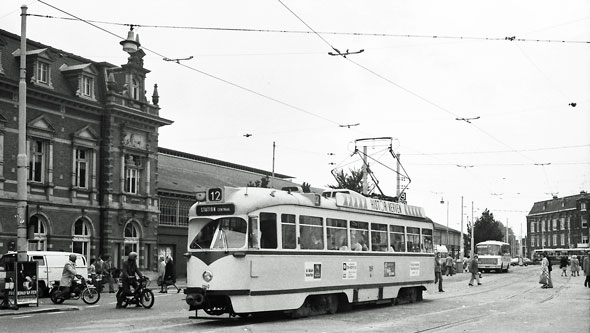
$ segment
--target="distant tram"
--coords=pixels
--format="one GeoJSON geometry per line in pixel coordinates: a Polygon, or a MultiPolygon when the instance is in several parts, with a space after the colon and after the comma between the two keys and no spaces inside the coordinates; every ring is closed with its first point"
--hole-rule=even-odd
{"type": "Polygon", "coordinates": [[[208,189],[197,193],[197,203],[189,210],[188,249],[186,301],[197,317],[199,309],[210,315],[244,316],[271,311],[280,311],[295,317],[334,312],[361,303],[383,303],[412,302],[421,300],[423,291],[434,283],[433,222],[426,217],[422,208],[368,197],[349,190],[335,190],[317,194],[248,187],[240,188],[225,187],[208,189]]]}

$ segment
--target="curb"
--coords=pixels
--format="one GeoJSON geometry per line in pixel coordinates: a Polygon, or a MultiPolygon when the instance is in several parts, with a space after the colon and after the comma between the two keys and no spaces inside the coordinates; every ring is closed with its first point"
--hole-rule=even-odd
{"type": "Polygon", "coordinates": [[[73,311],[78,311],[79,309],[80,308],[74,306],[70,306],[68,307],[64,307],[54,308],[56,307],[37,309],[32,309],[22,310],[21,312],[21,309],[17,310],[13,310],[6,312],[2,312],[2,310],[0,310],[0,317],[7,316],[12,316],[29,314],[46,313],[56,312],[73,311]]]}

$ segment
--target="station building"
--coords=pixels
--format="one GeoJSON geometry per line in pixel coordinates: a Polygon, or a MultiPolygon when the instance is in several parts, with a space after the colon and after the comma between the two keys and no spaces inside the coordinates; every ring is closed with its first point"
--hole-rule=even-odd
{"type": "Polygon", "coordinates": [[[559,198],[556,196],[549,200],[535,202],[527,216],[527,237],[526,241],[529,255],[536,249],[553,248],[587,248],[589,245],[590,226],[588,222],[590,218],[590,196],[587,192],[583,191],[578,194],[559,198]]]}
{"type": "MultiPolygon", "coordinates": [[[[156,270],[158,255],[167,254],[179,260],[186,247],[188,209],[194,201],[194,190],[199,187],[216,186],[244,186],[270,179],[274,188],[297,186],[287,176],[158,147],[158,128],[174,123],[160,115],[157,85],[153,86],[151,100],[146,97],[145,79],[150,71],[144,67],[142,48],[128,54],[127,63],[120,66],[91,60],[27,39],[26,56],[26,146],[28,158],[27,208],[26,219],[28,249],[33,250],[74,251],[92,258],[102,254],[110,255],[117,267],[130,251],[139,252],[139,268],[156,270]]],[[[16,249],[17,175],[19,100],[20,36],[0,29],[0,254],[16,249]]],[[[183,275],[184,265],[177,265],[178,273],[183,275]]],[[[131,36],[131,41],[139,45],[137,37],[131,36]]]]}

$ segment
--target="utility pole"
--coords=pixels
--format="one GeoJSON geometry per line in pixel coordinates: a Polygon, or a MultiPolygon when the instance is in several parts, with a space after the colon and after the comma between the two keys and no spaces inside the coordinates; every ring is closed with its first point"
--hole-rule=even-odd
{"type": "Polygon", "coordinates": [[[472,225],[471,232],[471,258],[473,258],[474,254],[474,226],[475,222],[473,217],[474,205],[473,207],[473,202],[472,200],[472,205],[471,216],[472,220],[471,221],[472,225]]]}
{"type": "Polygon", "coordinates": [[[22,12],[21,17],[20,66],[19,95],[18,142],[17,169],[17,261],[26,261],[27,257],[26,253],[27,249],[27,231],[25,222],[28,217],[26,216],[27,198],[27,161],[26,138],[26,95],[27,91],[26,78],[26,27],[27,5],[21,7],[22,12]]]}
{"type": "Polygon", "coordinates": [[[367,177],[368,173],[367,158],[367,145],[363,146],[363,157],[362,155],[363,162],[362,173],[363,171],[362,186],[362,194],[367,196],[368,192],[368,181],[367,177]]]}
{"type": "Polygon", "coordinates": [[[463,227],[463,196],[461,196],[461,230],[460,249],[460,259],[463,259],[464,255],[464,246],[463,227]]]}
{"type": "Polygon", "coordinates": [[[273,183],[275,176],[275,155],[276,145],[274,140],[273,142],[273,146],[272,163],[272,175],[270,181],[270,185],[269,183],[270,188],[274,188],[273,183]]]}

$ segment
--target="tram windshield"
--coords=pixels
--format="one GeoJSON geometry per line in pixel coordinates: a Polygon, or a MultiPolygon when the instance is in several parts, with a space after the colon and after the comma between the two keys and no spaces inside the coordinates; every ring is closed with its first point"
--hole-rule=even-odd
{"type": "Polygon", "coordinates": [[[219,219],[211,220],[206,223],[192,241],[190,245],[190,249],[213,249],[242,248],[246,245],[247,235],[247,225],[246,221],[238,217],[225,217],[219,219]]]}

